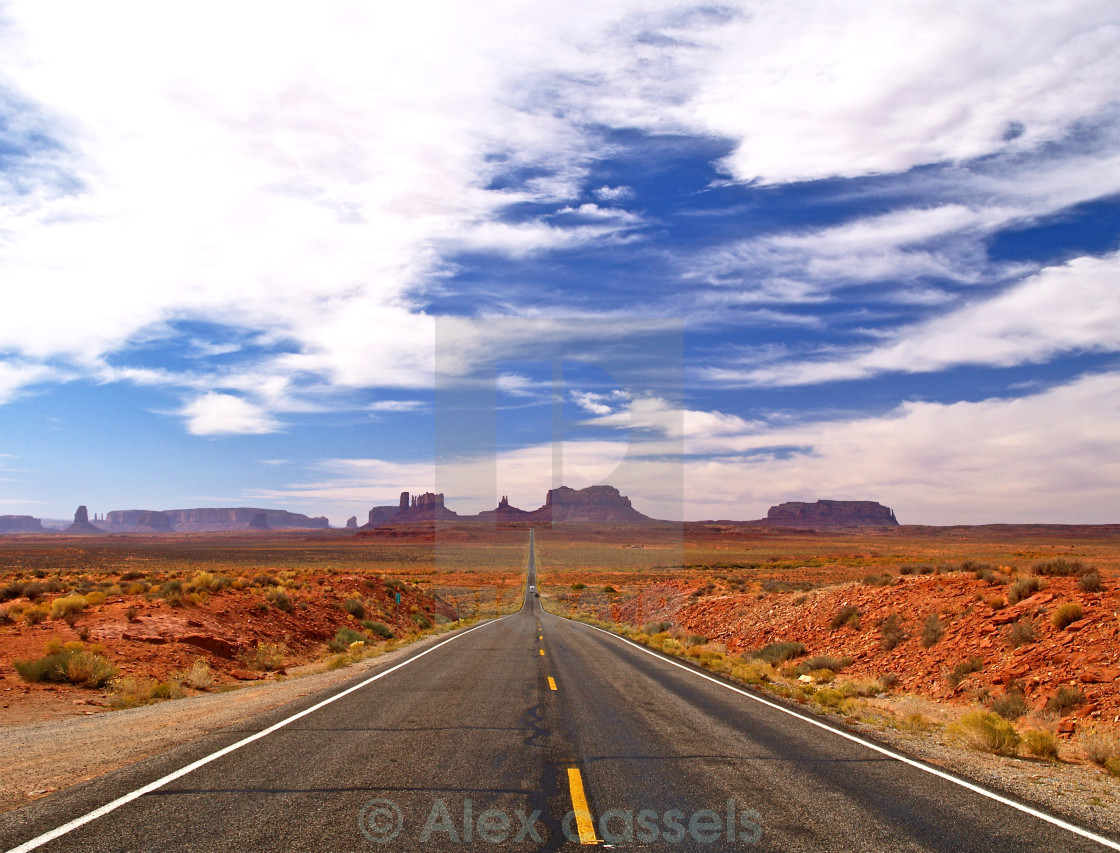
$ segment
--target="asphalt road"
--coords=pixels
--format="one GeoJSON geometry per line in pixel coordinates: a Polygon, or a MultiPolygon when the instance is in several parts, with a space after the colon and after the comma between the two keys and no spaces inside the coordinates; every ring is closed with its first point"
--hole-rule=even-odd
{"type": "MultiPolygon", "coordinates": [[[[15,848],[132,792],[135,798],[33,849],[82,853],[97,851],[417,851],[574,848],[582,837],[625,850],[912,851],[1100,851],[1101,845],[760,703],[588,626],[545,614],[531,594],[520,613],[460,633],[369,682],[369,676],[162,757],[68,790],[0,818],[0,849],[15,848]],[[140,787],[277,725],[332,695],[337,699],[137,797],[140,787]]],[[[532,552],[528,583],[536,584],[532,552]]]]}

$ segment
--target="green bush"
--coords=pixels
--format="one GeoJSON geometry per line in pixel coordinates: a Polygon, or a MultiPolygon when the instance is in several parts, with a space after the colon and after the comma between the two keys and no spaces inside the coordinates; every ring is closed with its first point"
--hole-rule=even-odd
{"type": "Polygon", "coordinates": [[[100,687],[117,675],[117,671],[108,659],[101,655],[74,649],[64,649],[35,660],[18,660],[13,662],[13,666],[22,679],[29,682],[39,682],[70,683],[90,688],[100,687]]]}
{"type": "Polygon", "coordinates": [[[423,613],[412,614],[412,619],[421,630],[429,630],[432,626],[432,621],[423,613]]]}
{"type": "Polygon", "coordinates": [[[949,726],[949,732],[970,747],[981,751],[999,754],[1012,755],[1017,753],[1020,742],[1020,737],[1011,723],[994,713],[981,711],[973,711],[962,716],[959,721],[949,726]]]}
{"type": "Polygon", "coordinates": [[[747,657],[762,660],[773,665],[778,664],[795,657],[803,655],[806,650],[804,645],[799,642],[779,642],[770,644],[750,653],[747,657]]]}
{"type": "Polygon", "coordinates": [[[351,628],[345,627],[338,629],[334,638],[329,642],[328,647],[331,652],[343,652],[347,651],[352,643],[359,642],[365,642],[366,637],[359,632],[351,628]]]}
{"type": "Polygon", "coordinates": [[[383,639],[392,639],[395,635],[391,628],[381,622],[377,621],[364,620],[361,624],[365,628],[383,639]]]}
{"type": "Polygon", "coordinates": [[[350,597],[344,600],[341,606],[343,610],[358,619],[363,619],[366,613],[364,605],[359,598],[350,597]]]}
{"type": "Polygon", "coordinates": [[[830,629],[836,630],[845,625],[858,629],[860,624],[861,613],[858,607],[849,604],[841,606],[835,613],[830,621],[830,629]]]}
{"type": "Polygon", "coordinates": [[[1051,622],[1054,627],[1059,630],[1063,630],[1073,623],[1081,619],[1084,614],[1083,608],[1079,603],[1073,602],[1067,602],[1058,606],[1054,611],[1051,617],[1051,622]]]}

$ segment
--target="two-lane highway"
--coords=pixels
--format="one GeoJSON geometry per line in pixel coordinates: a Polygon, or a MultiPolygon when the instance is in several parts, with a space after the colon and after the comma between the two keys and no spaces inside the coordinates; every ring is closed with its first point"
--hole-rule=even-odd
{"type": "MultiPolygon", "coordinates": [[[[141,770],[112,774],[80,798],[63,793],[39,802],[35,820],[0,821],[0,846],[19,850],[84,851],[405,851],[510,848],[545,851],[588,841],[627,850],[920,851],[1096,851],[1106,845],[889,756],[596,629],[547,614],[530,591],[520,612],[461,633],[396,665],[326,695],[327,705],[293,708],[217,738],[214,748],[231,750],[169,781],[142,778],[141,770]]],[[[526,589],[537,585],[535,555],[530,544],[526,589]]]]}

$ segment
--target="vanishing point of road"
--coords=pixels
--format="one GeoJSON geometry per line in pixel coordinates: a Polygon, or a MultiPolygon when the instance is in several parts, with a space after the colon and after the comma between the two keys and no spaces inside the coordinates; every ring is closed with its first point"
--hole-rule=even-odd
{"type": "MultiPolygon", "coordinates": [[[[64,791],[0,817],[0,849],[52,853],[213,853],[232,851],[386,851],[547,850],[592,845],[621,850],[710,851],[1064,851],[1120,850],[1120,845],[929,768],[587,625],[549,615],[530,591],[520,612],[461,631],[336,687],[180,749],[64,791]]],[[[530,537],[526,590],[536,586],[535,555],[530,537]]]]}

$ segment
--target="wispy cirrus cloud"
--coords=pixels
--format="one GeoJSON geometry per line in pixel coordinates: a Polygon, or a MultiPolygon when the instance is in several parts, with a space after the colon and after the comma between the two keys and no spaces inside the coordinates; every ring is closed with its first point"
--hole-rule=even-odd
{"type": "Polygon", "coordinates": [[[757,367],[706,367],[699,372],[707,381],[747,385],[799,385],[864,378],[886,372],[925,373],[970,363],[999,367],[1040,362],[1059,354],[1120,351],[1120,295],[1115,284],[1120,271],[1120,255],[1112,254],[1102,258],[1079,258],[1060,266],[1049,267],[991,297],[978,299],[929,320],[880,334],[880,341],[869,347],[856,345],[824,359],[796,358],[757,367]]]}

